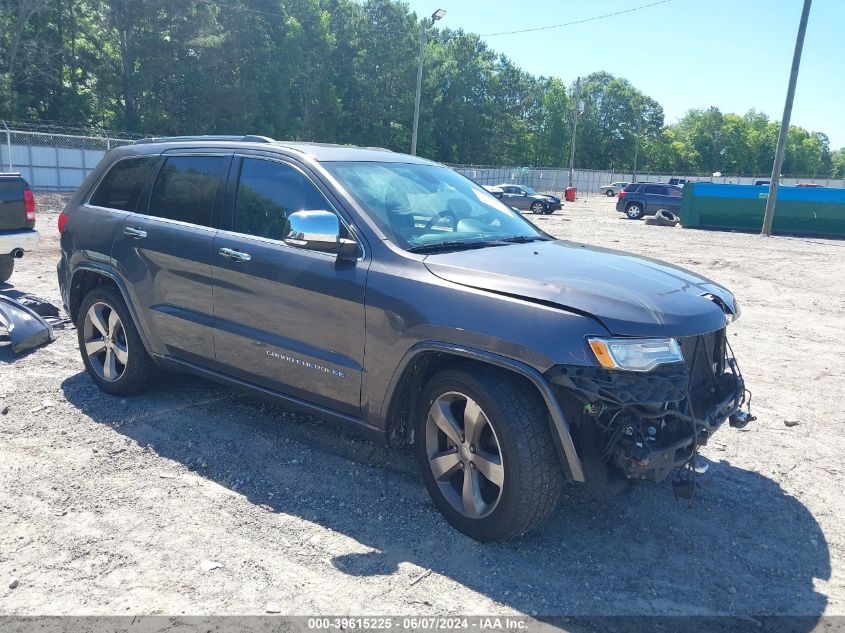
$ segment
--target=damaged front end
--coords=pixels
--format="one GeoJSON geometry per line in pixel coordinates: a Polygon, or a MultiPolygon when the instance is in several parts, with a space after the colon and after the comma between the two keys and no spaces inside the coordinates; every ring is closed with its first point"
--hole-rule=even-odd
{"type": "Polygon", "coordinates": [[[735,427],[742,427],[755,418],[742,409],[747,404],[745,383],[723,329],[714,332],[676,339],[666,339],[672,345],[666,348],[677,356],[678,360],[635,371],[608,367],[615,361],[602,359],[601,348],[593,346],[602,366],[592,367],[559,365],[549,370],[547,377],[556,387],[562,405],[578,434],[582,458],[610,464],[625,478],[659,481],[667,477],[675,468],[693,464],[698,450],[726,419],[735,427]]]}

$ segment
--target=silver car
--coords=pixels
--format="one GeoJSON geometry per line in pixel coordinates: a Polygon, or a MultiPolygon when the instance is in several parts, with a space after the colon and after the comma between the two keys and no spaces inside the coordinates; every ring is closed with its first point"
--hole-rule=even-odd
{"type": "Polygon", "coordinates": [[[600,186],[599,190],[608,197],[612,197],[615,196],[630,183],[628,182],[614,182],[607,185],[600,186]]]}

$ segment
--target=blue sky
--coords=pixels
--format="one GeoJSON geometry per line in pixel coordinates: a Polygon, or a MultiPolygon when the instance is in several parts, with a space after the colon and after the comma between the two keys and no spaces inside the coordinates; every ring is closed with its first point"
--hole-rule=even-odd
{"type": "MultiPolygon", "coordinates": [[[[627,79],[664,106],[667,124],[675,121],[689,109],[717,106],[724,112],[744,113],[752,107],[780,121],[803,0],[672,0],[668,3],[627,14],[572,26],[526,34],[484,37],[490,46],[533,74],[560,77],[567,83],[592,71],[605,70],[627,79]]],[[[791,122],[812,131],[823,131],[830,137],[832,150],[845,146],[845,33],[845,0],[813,0],[791,122]]],[[[557,24],[633,8],[655,0],[414,0],[404,0],[421,16],[427,16],[440,7],[448,12],[439,25],[484,34],[557,24]]]]}

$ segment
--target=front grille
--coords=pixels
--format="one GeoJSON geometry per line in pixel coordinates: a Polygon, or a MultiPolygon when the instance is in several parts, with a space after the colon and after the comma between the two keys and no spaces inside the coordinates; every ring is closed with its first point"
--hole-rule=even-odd
{"type": "Polygon", "coordinates": [[[724,370],[725,328],[696,336],[678,338],[684,360],[684,364],[691,378],[690,385],[692,391],[711,382],[711,370],[707,365],[712,362],[714,366],[713,371],[718,377],[724,370]]]}

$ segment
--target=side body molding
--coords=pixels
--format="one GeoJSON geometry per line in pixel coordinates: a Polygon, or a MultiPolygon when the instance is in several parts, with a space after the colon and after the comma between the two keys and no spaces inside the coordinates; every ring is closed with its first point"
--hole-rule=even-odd
{"type": "Polygon", "coordinates": [[[485,362],[512,371],[528,379],[540,392],[550,413],[550,429],[560,460],[567,465],[573,481],[584,482],[585,478],[581,462],[572,439],[568,423],[558,402],[550,386],[541,373],[528,365],[512,359],[482,350],[435,341],[421,341],[410,348],[403,358],[393,375],[381,412],[381,419],[386,421],[391,400],[400,379],[409,363],[420,353],[429,352],[439,352],[485,362]]]}

